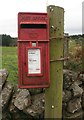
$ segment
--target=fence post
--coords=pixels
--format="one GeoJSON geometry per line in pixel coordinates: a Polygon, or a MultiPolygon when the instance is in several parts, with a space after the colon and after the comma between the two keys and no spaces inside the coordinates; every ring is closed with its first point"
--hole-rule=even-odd
{"type": "Polygon", "coordinates": [[[60,7],[52,5],[51,5],[47,7],[47,9],[50,21],[50,86],[49,88],[45,90],[45,118],[62,118],[62,94],[63,78],[63,63],[62,59],[63,55],[63,46],[64,30],[64,9],[60,7]]]}
{"type": "Polygon", "coordinates": [[[84,73],[84,0],[82,3],[82,33],[83,35],[82,38],[83,36],[82,41],[82,70],[84,73]]]}
{"type": "Polygon", "coordinates": [[[69,34],[68,33],[64,33],[64,53],[63,53],[65,58],[67,59],[65,60],[64,63],[64,68],[67,68],[68,64],[68,60],[67,57],[68,59],[69,53],[69,34]]]}
{"type": "Polygon", "coordinates": [[[82,44],[82,70],[84,73],[84,39],[83,37],[82,44]]]}

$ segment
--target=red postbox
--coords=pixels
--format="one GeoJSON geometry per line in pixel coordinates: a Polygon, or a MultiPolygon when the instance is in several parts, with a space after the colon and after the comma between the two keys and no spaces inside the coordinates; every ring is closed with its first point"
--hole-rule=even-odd
{"type": "Polygon", "coordinates": [[[47,13],[29,13],[22,12],[18,13],[18,73],[18,78],[19,88],[42,88],[49,87],[50,80],[49,79],[49,19],[47,13]]]}

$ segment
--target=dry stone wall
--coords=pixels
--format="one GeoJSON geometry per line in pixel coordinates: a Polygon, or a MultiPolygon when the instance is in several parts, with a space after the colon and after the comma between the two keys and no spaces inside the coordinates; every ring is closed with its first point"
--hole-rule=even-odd
{"type": "MultiPolygon", "coordinates": [[[[1,71],[0,69],[0,97],[1,101],[0,106],[0,113],[2,110],[2,120],[27,120],[36,118],[37,119],[44,119],[45,105],[45,89],[19,89],[16,87],[10,84],[8,80],[7,79],[8,75],[8,71],[6,69],[2,69],[1,71]]],[[[76,118],[84,119],[84,74],[82,74],[82,73],[78,75],[78,74],[72,71],[68,70],[64,70],[63,79],[63,100],[62,113],[63,119],[72,118],[78,119],[76,118]]]]}

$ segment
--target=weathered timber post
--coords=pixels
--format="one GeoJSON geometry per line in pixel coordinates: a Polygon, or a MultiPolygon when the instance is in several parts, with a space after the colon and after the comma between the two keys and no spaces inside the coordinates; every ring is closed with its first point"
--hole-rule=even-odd
{"type": "Polygon", "coordinates": [[[84,39],[83,37],[82,44],[82,70],[84,73],[84,39]]]}
{"type": "Polygon", "coordinates": [[[48,6],[47,10],[49,15],[50,23],[50,86],[47,90],[46,88],[45,95],[45,118],[62,118],[62,94],[63,78],[63,63],[62,59],[63,55],[63,46],[64,30],[64,9],[60,7],[51,5],[49,6],[48,6]]]}
{"type": "Polygon", "coordinates": [[[82,32],[83,36],[82,43],[82,70],[84,73],[84,0],[82,3],[82,32]]]}
{"type": "Polygon", "coordinates": [[[64,33],[64,51],[63,55],[64,53],[64,58],[66,58],[66,60],[64,62],[64,67],[65,69],[68,65],[68,61],[69,49],[69,34],[68,33],[64,33]]]}

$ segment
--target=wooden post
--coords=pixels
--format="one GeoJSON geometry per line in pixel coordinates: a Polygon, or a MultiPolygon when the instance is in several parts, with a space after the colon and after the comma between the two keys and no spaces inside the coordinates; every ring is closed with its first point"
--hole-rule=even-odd
{"type": "Polygon", "coordinates": [[[82,3],[82,33],[83,35],[82,38],[83,36],[82,41],[82,70],[84,73],[84,0],[82,3]]]}
{"type": "Polygon", "coordinates": [[[83,37],[82,44],[82,70],[84,74],[84,39],[83,37]]]}
{"type": "Polygon", "coordinates": [[[45,118],[62,118],[62,94],[63,78],[63,62],[61,58],[63,57],[63,46],[64,30],[64,9],[60,7],[49,5],[51,6],[48,6],[47,10],[49,15],[50,23],[50,86],[49,88],[45,90],[45,118]]]}
{"type": "MultiPolygon", "coordinates": [[[[64,53],[63,53],[65,58],[67,58],[69,55],[69,35],[70,34],[66,33],[64,35],[64,53]]],[[[64,61],[64,68],[67,68],[68,64],[68,59],[64,61]]]]}

